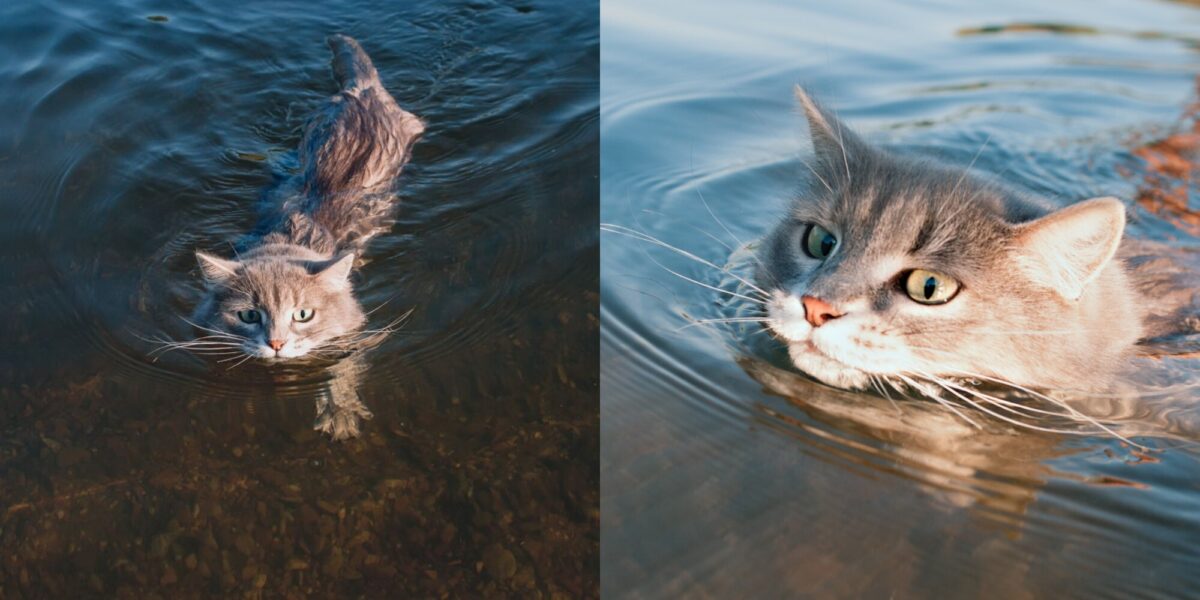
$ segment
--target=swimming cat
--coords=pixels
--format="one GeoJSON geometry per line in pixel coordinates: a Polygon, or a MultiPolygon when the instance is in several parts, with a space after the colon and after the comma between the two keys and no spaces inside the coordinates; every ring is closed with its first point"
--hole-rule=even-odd
{"type": "Polygon", "coordinates": [[[194,322],[208,336],[206,344],[270,361],[345,349],[365,322],[364,312],[355,297],[349,279],[355,260],[370,239],[384,227],[392,206],[391,182],[409,159],[412,146],[425,129],[420,119],[402,109],[382,85],[371,60],[354,39],[338,34],[327,39],[333,53],[332,68],[340,89],[310,121],[299,149],[300,171],[268,194],[277,211],[258,228],[232,260],[199,251],[195,252],[207,285],[206,295],[195,311],[194,322]]]}
{"type": "Polygon", "coordinates": [[[795,94],[806,115],[815,152],[812,182],[762,244],[755,279],[766,296],[767,328],[787,345],[793,365],[820,381],[840,388],[865,388],[877,381],[897,383],[953,378],[1003,382],[1017,386],[1082,390],[1104,388],[1146,332],[1147,313],[1121,249],[1126,217],[1124,205],[1115,198],[1094,198],[1057,210],[1002,185],[926,160],[897,154],[868,145],[798,87],[795,94]]]}
{"type": "Polygon", "coordinates": [[[390,328],[362,332],[366,317],[354,294],[349,278],[355,262],[370,239],[385,228],[393,203],[392,182],[409,159],[411,148],[425,129],[421,120],[401,108],[383,86],[370,59],[355,39],[337,34],[329,38],[334,76],[341,89],[310,121],[299,149],[300,171],[266,194],[273,211],[245,241],[232,260],[199,251],[195,252],[207,287],[193,317],[193,324],[202,334],[194,341],[168,347],[186,347],[200,354],[228,356],[222,360],[244,361],[253,358],[275,361],[311,356],[343,358],[329,368],[330,380],[317,396],[314,428],[340,440],[358,435],[360,420],[372,417],[357,392],[366,361],[354,351],[364,341],[376,338],[390,328]]]}

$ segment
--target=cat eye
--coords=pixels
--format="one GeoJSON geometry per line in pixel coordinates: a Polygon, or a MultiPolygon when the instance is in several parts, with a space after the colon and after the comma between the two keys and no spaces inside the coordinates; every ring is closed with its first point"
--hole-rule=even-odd
{"type": "Polygon", "coordinates": [[[253,324],[261,322],[261,313],[257,310],[250,309],[246,310],[241,310],[237,311],[237,317],[243,322],[249,324],[253,324]]]}
{"type": "Polygon", "coordinates": [[[837,238],[827,230],[820,226],[815,224],[810,224],[803,237],[802,243],[805,253],[809,256],[816,259],[823,259],[829,256],[837,245],[837,238]]]}
{"type": "Polygon", "coordinates": [[[911,299],[921,304],[932,305],[943,304],[950,301],[956,294],[960,286],[959,282],[948,275],[934,271],[917,269],[910,272],[905,276],[904,287],[907,294],[911,299]]]}
{"type": "Polygon", "coordinates": [[[298,309],[293,312],[293,319],[297,322],[307,322],[311,320],[315,314],[315,310],[311,309],[298,309]]]}

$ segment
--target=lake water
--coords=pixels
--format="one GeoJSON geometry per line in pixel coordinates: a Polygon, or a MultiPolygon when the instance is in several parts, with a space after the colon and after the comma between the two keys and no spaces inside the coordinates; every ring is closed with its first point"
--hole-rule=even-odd
{"type": "MultiPolygon", "coordinates": [[[[601,423],[602,587],[608,597],[945,597],[1182,597],[1200,588],[1200,392],[1179,391],[1102,412],[1156,451],[1144,452],[1111,436],[1037,433],[990,421],[978,431],[927,401],[892,404],[881,396],[833,391],[788,370],[775,345],[755,325],[717,328],[701,321],[739,314],[727,297],[704,286],[730,290],[722,272],[630,235],[605,231],[602,235],[601,423]]],[[[719,266],[745,263],[744,248],[774,225],[798,185],[809,148],[805,124],[794,106],[790,87],[800,82],[867,138],[899,151],[935,155],[991,173],[1062,204],[1094,196],[1117,195],[1133,207],[1132,236],[1169,242],[1182,253],[1200,246],[1187,201],[1198,191],[1186,170],[1173,176],[1148,169],[1146,144],[1194,127],[1200,10],[1184,2],[1005,2],[985,6],[946,2],[737,3],[605,0],[602,6],[601,222],[647,234],[719,266]],[[1161,194],[1183,199],[1172,206],[1161,194]]],[[[1195,362],[1162,360],[1174,381],[1195,384],[1195,362]]],[[[1176,340],[1196,349],[1196,338],[1176,340]]]]}
{"type": "Polygon", "coordinates": [[[598,35],[596,3],[466,2],[63,2],[51,0],[0,4],[0,222],[3,356],[0,389],[0,597],[159,597],[173,588],[226,597],[262,592],[273,597],[589,597],[598,594],[598,510],[598,35]],[[387,89],[428,126],[400,183],[396,225],[374,241],[354,282],[375,327],[413,310],[403,329],[366,354],[354,386],[373,416],[354,441],[334,442],[313,430],[314,402],[335,383],[324,369],[210,363],[172,352],[155,361],[144,338],[179,337],[198,293],[197,247],[224,253],[256,221],[256,200],[291,167],[306,117],[335,91],[324,38],[337,31],[353,35],[372,54],[387,89]]]}

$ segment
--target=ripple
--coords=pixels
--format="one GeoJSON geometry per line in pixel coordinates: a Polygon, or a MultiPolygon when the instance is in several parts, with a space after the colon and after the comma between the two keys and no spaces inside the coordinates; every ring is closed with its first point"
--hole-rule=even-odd
{"type": "MultiPolygon", "coordinates": [[[[783,350],[755,322],[719,323],[723,319],[754,318],[753,304],[722,292],[748,293],[725,269],[750,279],[749,247],[775,224],[806,173],[808,146],[804,124],[790,107],[790,85],[802,81],[866,136],[897,151],[966,164],[978,153],[977,169],[1060,204],[1100,195],[1134,196],[1136,189],[1120,172],[1135,168],[1126,151],[1129,135],[1175,120],[1196,61],[1175,41],[1099,36],[1040,38],[1020,46],[987,36],[946,39],[972,12],[932,16],[913,6],[900,11],[926,38],[873,29],[837,9],[801,9],[762,2],[738,8],[748,14],[800,12],[803,21],[830,27],[832,41],[820,45],[810,30],[779,37],[775,22],[756,30],[766,42],[725,52],[718,40],[688,37],[688,23],[723,12],[718,6],[680,12],[684,24],[668,39],[630,37],[657,9],[621,8],[609,39],[626,40],[605,56],[603,127],[602,241],[603,531],[606,547],[605,593],[621,596],[882,596],[902,589],[913,595],[978,595],[967,579],[984,578],[1013,595],[1057,588],[1053,578],[1029,576],[1027,557],[1054,554],[1056,572],[1081,574],[1098,594],[1149,589],[1169,595],[1172,586],[1142,577],[1133,585],[1110,556],[1135,557],[1131,547],[1153,538],[1154,564],[1176,564],[1186,552],[1178,531],[1195,513],[1178,499],[1194,496],[1178,477],[1198,461],[1195,396],[1179,363],[1141,366],[1140,375],[1158,382],[1132,402],[1087,398],[1089,410],[1122,421],[1128,433],[1164,452],[1141,453],[1110,437],[1072,437],[1022,431],[989,420],[978,430],[931,402],[833,390],[795,372],[783,350]],[[712,263],[704,265],[630,232],[638,232],[712,263]],[[874,572],[871,581],[846,581],[848,573],[874,572]],[[780,45],[791,45],[796,57],[780,60],[780,45]]],[[[1137,234],[1161,235],[1172,228],[1156,216],[1138,213],[1137,234]]],[[[732,35],[744,38],[756,21],[740,19],[732,35]]],[[[1195,241],[1172,230],[1173,243],[1189,246],[1195,241]]],[[[1111,31],[1110,22],[1084,24],[1111,31]]]]}
{"type": "MultiPolygon", "coordinates": [[[[595,405],[597,124],[595,8],[565,5],[481,15],[454,2],[234,5],[228,2],[174,2],[169,11],[135,0],[92,6],[53,1],[0,5],[0,112],[0,161],[5,219],[0,279],[7,301],[0,328],[10,346],[0,367],[0,490],[15,508],[0,516],[0,538],[22,556],[0,566],[0,575],[32,596],[111,595],[118,588],[144,596],[165,580],[235,595],[254,587],[255,577],[224,579],[205,540],[238,548],[238,572],[251,565],[324,565],[337,547],[339,569],[314,566],[303,582],[318,595],[341,596],[357,585],[405,596],[475,596],[496,583],[490,571],[460,570],[494,547],[510,552],[519,577],[540,590],[593,590],[597,574],[580,566],[594,564],[598,437],[595,405]],[[264,191],[295,167],[295,152],[309,114],[334,91],[324,37],[339,30],[358,37],[375,58],[385,86],[428,123],[429,133],[401,178],[395,228],[378,236],[354,282],[376,328],[414,309],[404,327],[362,355],[344,360],[273,366],[202,361],[179,352],[155,353],[152,338],[185,339],[193,335],[185,321],[201,294],[194,250],[226,250],[256,223],[264,191]],[[333,409],[356,415],[360,437],[335,443],[313,426],[334,422],[333,409]],[[99,539],[119,566],[76,569],[63,547],[92,557],[99,539]],[[432,526],[412,529],[400,547],[383,541],[388,524],[413,523],[410,502],[432,526]],[[382,570],[363,564],[351,548],[370,548],[382,570]],[[64,544],[21,544],[14,533],[59,541],[64,544]],[[330,518],[352,524],[353,533],[341,535],[330,518]],[[516,531],[537,548],[511,544],[516,531]]],[[[254,588],[284,595],[303,568],[254,588]]]]}

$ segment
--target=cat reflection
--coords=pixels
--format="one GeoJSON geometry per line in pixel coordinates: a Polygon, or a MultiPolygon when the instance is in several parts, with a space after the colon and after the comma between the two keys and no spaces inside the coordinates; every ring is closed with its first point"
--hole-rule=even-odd
{"type": "Polygon", "coordinates": [[[1063,477],[1046,464],[1052,459],[1080,451],[1065,448],[1057,436],[1013,434],[1011,429],[979,418],[979,428],[935,403],[877,396],[832,389],[755,358],[744,357],[738,360],[743,369],[770,393],[783,398],[807,415],[808,421],[765,406],[758,406],[767,423],[780,430],[815,432],[822,440],[843,441],[851,450],[842,455],[860,465],[902,474],[925,484],[921,489],[946,505],[956,507],[982,506],[1012,518],[1020,518],[1035,499],[1036,492],[1052,477],[1063,477]],[[866,446],[851,440],[864,436],[871,441],[866,446]],[[1000,485],[998,479],[1017,483],[1000,485]]]}

